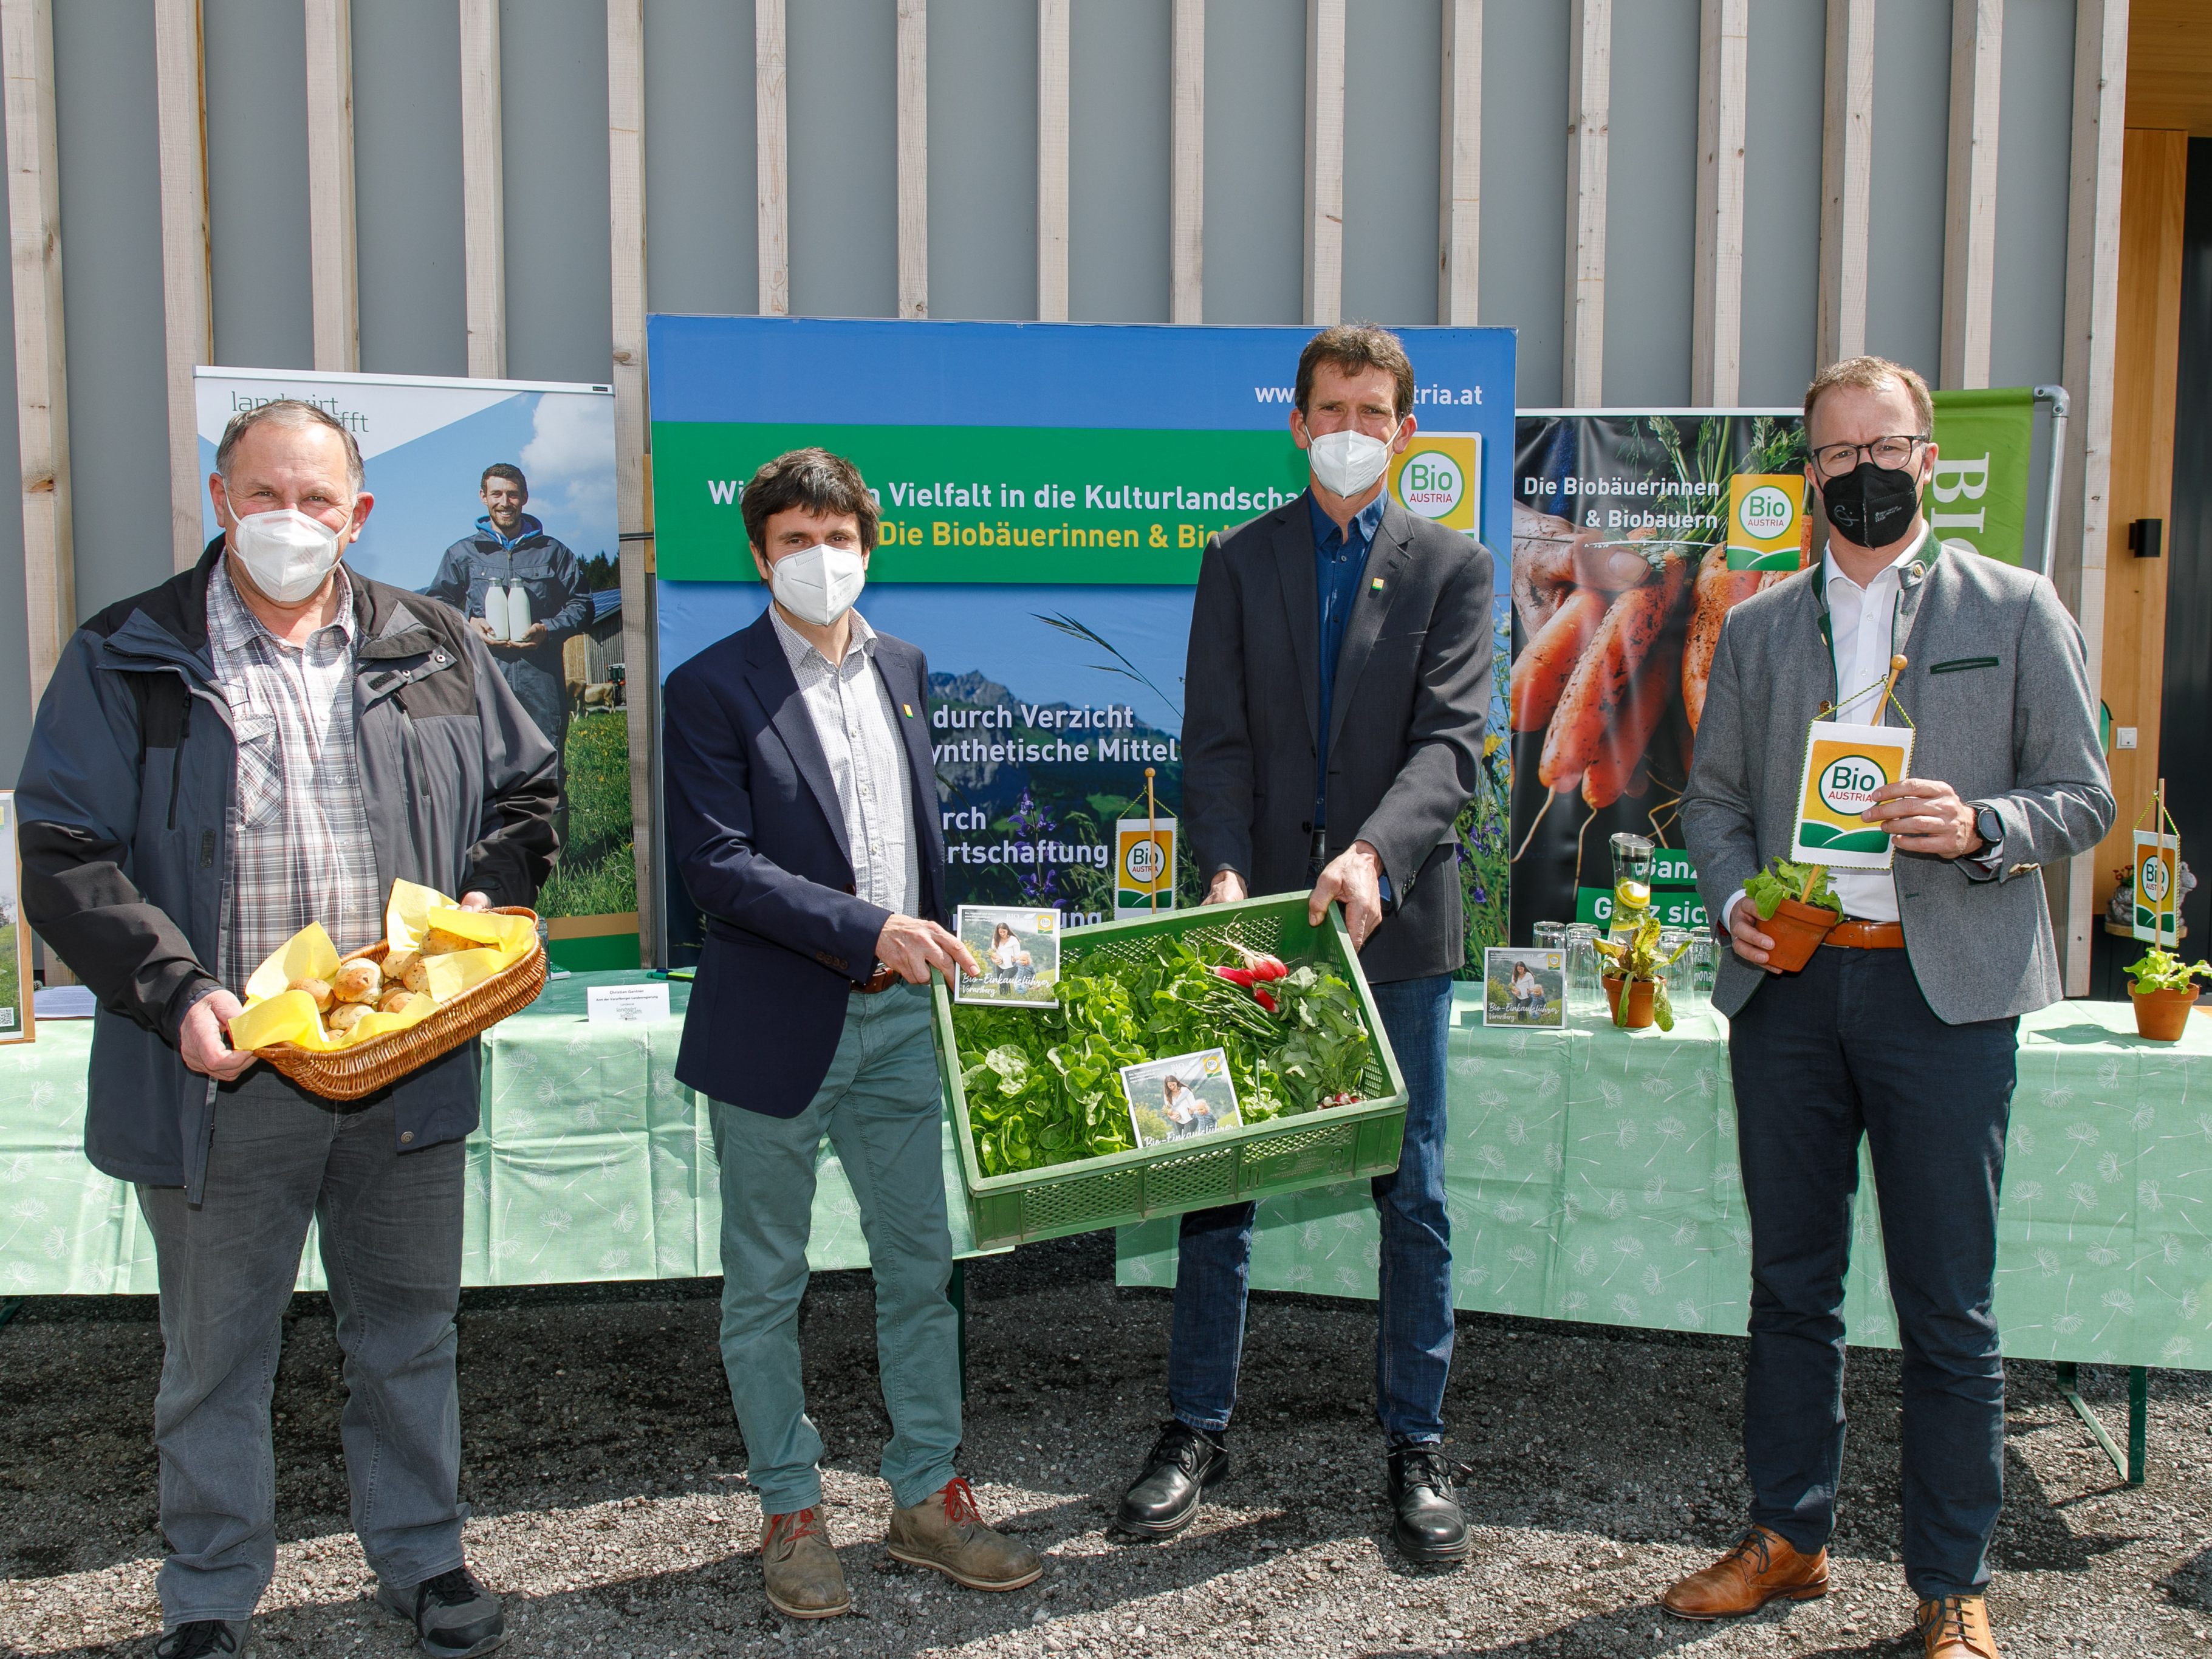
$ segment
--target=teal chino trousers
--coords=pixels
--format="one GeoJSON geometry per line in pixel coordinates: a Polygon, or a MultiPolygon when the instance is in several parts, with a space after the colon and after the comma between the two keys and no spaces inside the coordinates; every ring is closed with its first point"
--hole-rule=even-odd
{"type": "Polygon", "coordinates": [[[837,1155],[857,1200],[876,1285],[878,1356],[883,1399],[894,1431],[883,1453],[880,1471],[901,1508],[918,1504],[951,1480],[962,1428],[957,1316],[947,1295],[953,1260],[942,1171],[940,1096],[928,988],[901,982],[876,995],[853,994],[832,1065],[814,1097],[796,1117],[780,1120],[717,1099],[710,1109],[721,1182],[723,1292],[720,1349],[763,1515],[788,1513],[819,1504],[822,1441],[807,1410],[797,1331],[817,1168],[825,1136],[837,1155]]]}

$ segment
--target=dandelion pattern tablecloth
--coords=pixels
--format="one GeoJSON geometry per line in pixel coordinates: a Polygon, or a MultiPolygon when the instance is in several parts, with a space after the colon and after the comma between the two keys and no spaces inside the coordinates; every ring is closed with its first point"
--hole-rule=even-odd
{"type": "MultiPolygon", "coordinates": [[[[1446,1170],[1457,1306],[1483,1311],[1718,1334],[1741,1334],[1747,1313],[1749,1231],[1740,1177],[1723,1024],[1706,1008],[1686,1015],[1673,1034],[1626,1034],[1586,1021],[1562,1032],[1484,1029],[1478,1003],[1463,995],[1451,1036],[1446,1170]]],[[[2197,1015],[2178,1046],[2137,1039],[2128,1005],[2071,1002],[2024,1020],[2000,1224],[1997,1311],[2008,1355],[2199,1369],[2212,1366],[2212,1019],[2197,1015]]],[[[1377,1230],[1364,1182],[1290,1195],[1262,1204],[1250,1280],[1260,1288],[1372,1298],[1376,1290],[1377,1230]]],[[[1853,1342],[1896,1344],[1870,1168],[1863,1162],[1845,1316],[1853,1342]]],[[[1175,1280],[1175,1221],[1125,1228],[1118,1243],[1121,1283],[1164,1285],[1175,1280]]]]}
{"type": "MultiPolygon", "coordinates": [[[[706,1103],[672,1076],[689,986],[672,984],[672,1019],[635,1025],[590,1024],[583,1015],[589,985],[640,981],[635,972],[577,975],[553,981],[536,1005],[486,1034],[483,1122],[468,1144],[464,1283],[482,1285],[703,1276],[719,1273],[720,1182],[706,1103]]],[[[151,1241],[128,1187],[91,1169],[82,1152],[90,1022],[46,1022],[32,1044],[0,1048],[0,1295],[149,1293],[157,1289],[151,1241]]],[[[819,1271],[867,1265],[856,1200],[826,1143],[819,1157],[809,1263],[819,1271]]],[[[942,1144],[955,1249],[973,1253],[949,1123],[942,1144]]],[[[321,1289],[321,1265],[311,1231],[299,1286],[321,1289]]]]}

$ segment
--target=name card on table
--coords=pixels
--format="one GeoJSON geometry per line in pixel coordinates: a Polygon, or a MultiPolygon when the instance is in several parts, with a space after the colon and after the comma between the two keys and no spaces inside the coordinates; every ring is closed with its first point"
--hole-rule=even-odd
{"type": "Polygon", "coordinates": [[[586,989],[589,1023],[641,1024],[671,1018],[669,988],[665,981],[646,984],[592,987],[586,989]]]}

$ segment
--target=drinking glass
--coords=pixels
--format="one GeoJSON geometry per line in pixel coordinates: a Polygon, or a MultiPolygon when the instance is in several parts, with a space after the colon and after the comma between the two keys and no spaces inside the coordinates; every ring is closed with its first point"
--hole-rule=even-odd
{"type": "Polygon", "coordinates": [[[1601,931],[1595,924],[1577,922],[1566,927],[1567,1000],[1570,1015],[1589,1013],[1604,1010],[1607,1005],[1601,977],[1601,969],[1595,943],[1601,931]]]}
{"type": "Polygon", "coordinates": [[[1719,942],[1708,932],[1701,932],[1692,942],[1688,958],[1692,969],[1691,979],[1692,996],[1701,1000],[1710,1000],[1715,987],[1719,954],[1719,942]]]}
{"type": "Polygon", "coordinates": [[[1538,950],[1565,950],[1570,925],[1558,921],[1540,921],[1532,925],[1532,946],[1538,950]]]}
{"type": "MultiPolygon", "coordinates": [[[[1679,1006],[1686,1004],[1692,996],[1693,973],[1690,950],[1684,950],[1683,954],[1672,962],[1665,970],[1669,999],[1679,1006]]],[[[1662,961],[1686,945],[1694,948],[1694,935],[1688,930],[1674,927],[1662,928],[1659,938],[1659,953],[1662,961]]]]}

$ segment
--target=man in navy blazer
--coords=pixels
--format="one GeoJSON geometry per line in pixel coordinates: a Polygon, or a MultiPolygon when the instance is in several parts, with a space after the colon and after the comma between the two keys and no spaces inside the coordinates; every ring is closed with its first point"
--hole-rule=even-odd
{"type": "Polygon", "coordinates": [[[854,609],[878,527],[878,507],[853,465],[817,447],[771,460],[746,485],[741,507],[751,555],[773,597],[764,615],[674,671],[664,690],[665,812],[677,866],[708,924],[677,1066],[679,1080],[709,1097],[722,1192],[722,1358],[764,1517],[762,1553],[767,1599],[793,1618],[834,1617],[851,1604],[829,1535],[817,1467],[823,1444],[806,1412],[797,1335],[818,1151],[826,1134],[852,1183],[874,1268],[881,1388],[893,1431],[881,1464],[896,1503],[886,1545],[895,1558],[938,1569],[969,1588],[1010,1591],[1041,1576],[1036,1555],[987,1527],[953,1462],[962,1434],[957,1316],[947,1297],[952,1258],[941,1170],[940,1098],[928,988],[932,973],[981,969],[945,924],[945,854],[927,725],[926,660],[916,647],[874,631],[854,609]]]}

